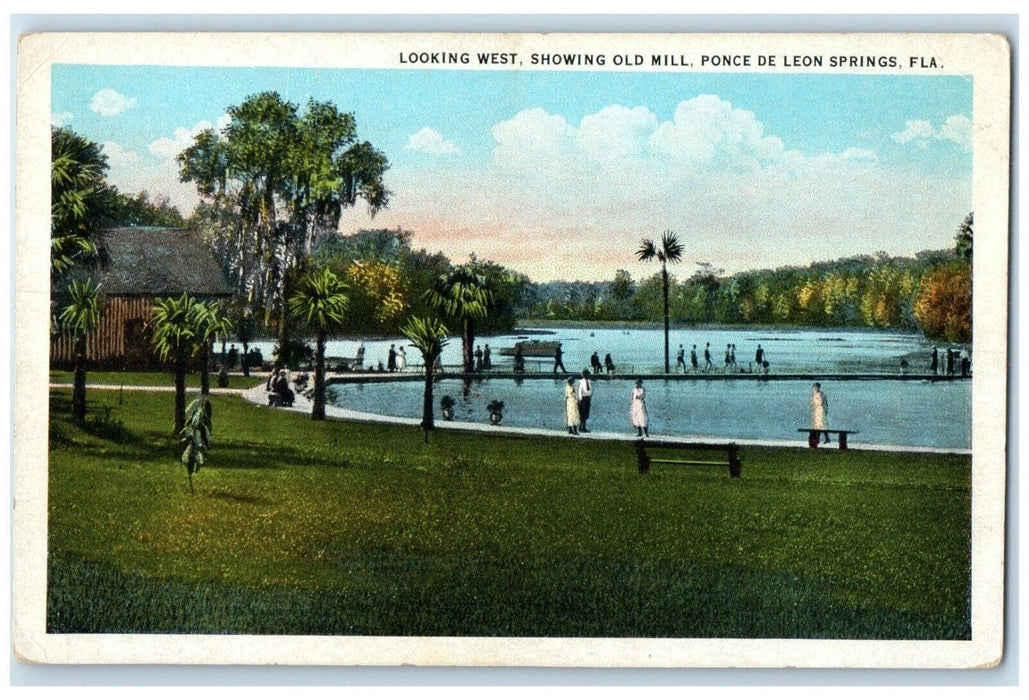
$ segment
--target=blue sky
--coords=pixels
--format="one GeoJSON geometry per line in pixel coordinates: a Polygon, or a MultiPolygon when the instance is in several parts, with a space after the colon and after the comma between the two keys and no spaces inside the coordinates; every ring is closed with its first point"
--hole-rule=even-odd
{"type": "Polygon", "coordinates": [[[355,114],[360,138],[369,140],[389,157],[388,185],[394,194],[390,208],[371,221],[362,206],[344,216],[344,234],[365,226],[400,226],[414,232],[416,244],[461,260],[472,252],[521,270],[536,279],[608,279],[620,267],[638,277],[654,272],[631,258],[639,239],[673,229],[687,245],[687,264],[678,274],[689,274],[695,262],[708,261],[728,271],[802,263],[882,250],[901,255],[950,245],[955,228],[971,207],[971,81],[954,76],[662,73],[554,71],[388,70],[56,65],[52,74],[52,120],[104,145],[112,166],[108,178],[124,191],[167,195],[186,212],[198,201],[190,185],[178,183],[174,158],[197,130],[223,121],[227,108],[260,91],[273,90],[301,105],[309,98],[328,100],[355,114]]]}

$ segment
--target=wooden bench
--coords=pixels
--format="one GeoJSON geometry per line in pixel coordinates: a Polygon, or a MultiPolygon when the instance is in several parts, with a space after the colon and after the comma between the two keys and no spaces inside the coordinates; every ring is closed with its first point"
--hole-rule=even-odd
{"type": "Polygon", "coordinates": [[[804,433],[808,433],[808,444],[810,448],[818,448],[820,437],[824,434],[829,433],[838,435],[838,444],[840,450],[848,450],[847,436],[851,434],[856,434],[860,432],[855,430],[844,430],[828,429],[824,430],[809,428],[797,428],[798,432],[804,433]]]}
{"type": "Polygon", "coordinates": [[[640,439],[635,442],[639,473],[648,473],[651,464],[667,464],[709,466],[728,466],[730,477],[735,478],[741,475],[742,465],[739,455],[738,446],[734,443],[690,443],[640,439]],[[726,453],[726,458],[721,460],[671,459],[662,457],[658,458],[653,457],[646,451],[650,449],[689,451],[722,451],[726,453]]]}

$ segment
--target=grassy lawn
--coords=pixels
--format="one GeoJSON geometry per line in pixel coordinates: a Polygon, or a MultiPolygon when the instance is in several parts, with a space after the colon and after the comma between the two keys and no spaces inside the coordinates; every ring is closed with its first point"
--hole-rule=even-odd
{"type": "MultiPolygon", "coordinates": [[[[87,375],[87,383],[92,384],[118,386],[174,386],[174,374],[170,372],[146,371],[123,372],[113,371],[89,371],[87,375]]],[[[262,381],[266,375],[259,371],[253,371],[249,378],[238,375],[229,375],[229,388],[240,389],[249,389],[262,381]]],[[[73,371],[51,370],[49,374],[50,383],[71,384],[73,380],[73,371]]],[[[200,386],[200,373],[187,374],[187,389],[197,390],[200,386]]],[[[217,387],[218,377],[216,372],[211,372],[210,381],[212,387],[217,387]]]]}
{"type": "MultiPolygon", "coordinates": [[[[744,449],[742,478],[730,480],[726,469],[655,466],[648,475],[638,475],[631,444],[473,436],[436,431],[427,447],[417,429],[328,422],[249,405],[235,397],[214,397],[215,446],[191,493],[170,432],[172,396],[129,391],[111,413],[123,426],[95,425],[80,431],[69,422],[70,391],[51,391],[48,626],[51,632],[146,632],[283,634],[746,637],[909,639],[968,639],[970,634],[970,461],[969,457],[775,449],[744,449]]],[[[91,412],[113,398],[92,392],[91,412]]]]}

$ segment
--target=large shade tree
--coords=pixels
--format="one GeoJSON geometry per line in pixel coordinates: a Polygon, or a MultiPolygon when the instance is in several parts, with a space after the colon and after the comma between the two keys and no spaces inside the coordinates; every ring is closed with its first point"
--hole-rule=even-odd
{"type": "Polygon", "coordinates": [[[424,432],[425,442],[428,443],[429,431],[434,429],[433,399],[433,373],[434,367],[447,341],[448,331],[446,327],[439,319],[432,317],[410,317],[401,329],[402,332],[420,352],[423,358],[424,374],[423,408],[421,426],[424,432]]]}
{"type": "Polygon", "coordinates": [[[432,287],[426,292],[426,297],[431,306],[444,316],[453,321],[461,328],[463,372],[470,373],[474,371],[474,359],[473,354],[476,322],[486,318],[490,311],[493,301],[493,295],[486,277],[474,261],[457,267],[442,275],[435,280],[432,287]]]}
{"type": "Polygon", "coordinates": [[[67,289],[67,303],[60,312],[59,319],[62,329],[72,334],[74,341],[74,374],[72,407],[73,419],[76,424],[84,425],[86,415],[86,387],[87,335],[99,325],[102,300],[99,286],[89,278],[72,280],[67,289]]]}
{"type": "Polygon", "coordinates": [[[373,215],[388,204],[390,194],[382,180],[389,165],[385,156],[366,141],[359,141],[354,115],[339,110],[333,103],[309,100],[304,111],[275,92],[263,92],[228,108],[229,124],[221,131],[206,129],[178,157],[182,182],[193,182],[204,202],[196,222],[209,234],[234,278],[239,296],[266,312],[265,321],[278,328],[279,348],[289,347],[287,300],[299,276],[299,267],[321,234],[337,231],[342,212],[364,199],[373,215]]]}
{"type": "Polygon", "coordinates": [[[683,247],[674,233],[670,231],[665,231],[659,247],[649,238],[643,239],[636,253],[638,259],[647,263],[655,258],[661,262],[662,272],[663,308],[664,328],[664,366],[666,374],[670,372],[669,351],[669,281],[667,269],[667,263],[679,263],[682,259],[683,247]]]}
{"type": "Polygon", "coordinates": [[[306,324],[315,334],[315,355],[312,418],[318,420],[325,420],[325,346],[329,334],[343,327],[349,305],[345,283],[341,280],[328,268],[320,268],[311,271],[304,275],[299,284],[296,292],[289,300],[289,308],[291,313],[306,324]]]}

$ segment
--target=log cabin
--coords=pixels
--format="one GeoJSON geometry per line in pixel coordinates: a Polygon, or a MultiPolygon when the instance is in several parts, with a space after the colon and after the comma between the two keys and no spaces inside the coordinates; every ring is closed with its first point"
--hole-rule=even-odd
{"type": "MultiPolygon", "coordinates": [[[[148,325],[154,302],[158,298],[179,296],[185,292],[202,299],[228,299],[233,293],[210,249],[197,231],[148,227],[134,227],[107,230],[103,237],[108,259],[107,265],[90,274],[100,285],[104,299],[99,327],[87,336],[87,358],[91,367],[107,369],[153,369],[161,365],[151,349],[148,325]]],[[[52,368],[70,368],[73,359],[74,341],[67,333],[51,336],[50,359],[52,368]]]]}

